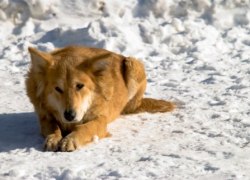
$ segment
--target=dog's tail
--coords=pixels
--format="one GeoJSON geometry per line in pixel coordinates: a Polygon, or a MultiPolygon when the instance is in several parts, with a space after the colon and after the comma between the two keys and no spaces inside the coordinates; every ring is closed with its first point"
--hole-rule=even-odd
{"type": "Polygon", "coordinates": [[[151,113],[164,112],[168,112],[173,111],[175,107],[176,107],[174,103],[167,101],[163,100],[159,100],[150,98],[143,98],[141,102],[141,105],[135,109],[135,113],[147,112],[151,113]]]}
{"type": "Polygon", "coordinates": [[[161,112],[161,113],[165,112],[169,112],[173,111],[176,107],[176,105],[172,102],[167,101],[163,100],[159,100],[150,98],[142,98],[138,106],[134,108],[128,107],[126,111],[124,111],[124,114],[132,114],[145,112],[154,113],[161,112]]]}

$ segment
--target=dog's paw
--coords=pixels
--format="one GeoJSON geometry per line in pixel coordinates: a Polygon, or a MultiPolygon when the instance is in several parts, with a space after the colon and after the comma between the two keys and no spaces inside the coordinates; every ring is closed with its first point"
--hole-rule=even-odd
{"type": "Polygon", "coordinates": [[[45,141],[44,146],[44,150],[47,151],[56,151],[58,150],[58,146],[60,141],[62,137],[54,134],[50,134],[52,135],[48,135],[45,141]]]}
{"type": "Polygon", "coordinates": [[[70,134],[70,135],[67,136],[63,139],[62,140],[60,143],[60,148],[59,146],[60,151],[65,152],[70,152],[75,150],[79,148],[79,143],[77,141],[76,137],[70,134]]]}

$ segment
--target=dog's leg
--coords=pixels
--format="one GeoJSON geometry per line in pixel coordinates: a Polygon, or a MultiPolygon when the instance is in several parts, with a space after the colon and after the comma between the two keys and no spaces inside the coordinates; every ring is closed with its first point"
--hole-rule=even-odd
{"type": "Polygon", "coordinates": [[[109,134],[107,131],[107,120],[105,119],[98,119],[87,122],[86,124],[78,125],[76,126],[72,132],[61,141],[60,146],[60,150],[64,152],[73,151],[86,144],[92,141],[93,141],[94,136],[98,136],[98,138],[103,138],[109,136],[109,134]]]}
{"type": "Polygon", "coordinates": [[[62,137],[61,131],[59,127],[56,123],[54,119],[48,115],[41,113],[39,113],[39,123],[40,121],[41,134],[45,137],[44,150],[47,151],[55,151],[58,149],[58,145],[62,137]]]}
{"type": "Polygon", "coordinates": [[[135,111],[141,104],[141,103],[144,93],[146,87],[146,83],[144,82],[145,83],[141,83],[140,87],[138,88],[136,93],[134,97],[128,102],[123,111],[122,114],[127,114],[136,113],[135,111]]]}
{"type": "Polygon", "coordinates": [[[146,88],[146,83],[147,83],[146,79],[145,70],[143,65],[141,62],[134,58],[127,58],[125,61],[125,80],[127,84],[128,91],[129,97],[129,101],[123,111],[122,114],[128,114],[135,113],[148,112],[152,113],[161,112],[167,112],[172,111],[175,107],[175,106],[172,102],[161,100],[154,99],[150,98],[143,98],[144,93],[146,88]]]}
{"type": "Polygon", "coordinates": [[[124,60],[124,70],[123,68],[124,75],[123,75],[125,80],[128,91],[128,102],[124,109],[123,108],[122,114],[128,114],[133,113],[138,106],[140,106],[142,98],[146,88],[146,82],[147,84],[146,77],[144,66],[140,61],[134,58],[130,57],[129,57],[124,60]]]}

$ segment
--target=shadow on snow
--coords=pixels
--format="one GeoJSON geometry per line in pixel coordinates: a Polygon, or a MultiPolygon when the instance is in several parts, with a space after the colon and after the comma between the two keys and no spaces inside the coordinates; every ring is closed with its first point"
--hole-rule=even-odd
{"type": "Polygon", "coordinates": [[[42,150],[43,138],[41,137],[38,122],[35,113],[18,113],[14,114],[0,114],[0,152],[7,152],[11,150],[20,149],[25,149],[34,148],[38,150],[42,150]]]}

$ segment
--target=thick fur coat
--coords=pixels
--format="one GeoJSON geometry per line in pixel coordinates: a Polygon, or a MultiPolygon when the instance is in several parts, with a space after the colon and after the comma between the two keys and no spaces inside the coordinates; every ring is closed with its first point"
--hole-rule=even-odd
{"type": "Polygon", "coordinates": [[[45,138],[44,150],[49,151],[72,151],[92,141],[94,136],[101,138],[109,136],[107,129],[107,124],[111,122],[121,114],[125,114],[145,112],[166,112],[174,110],[174,104],[167,101],[148,98],[142,98],[146,87],[146,77],[143,64],[138,60],[131,57],[127,57],[102,49],[91,48],[79,46],[70,46],[47,53],[39,51],[33,48],[29,48],[31,59],[31,67],[26,82],[27,94],[39,118],[41,133],[45,138]]]}

